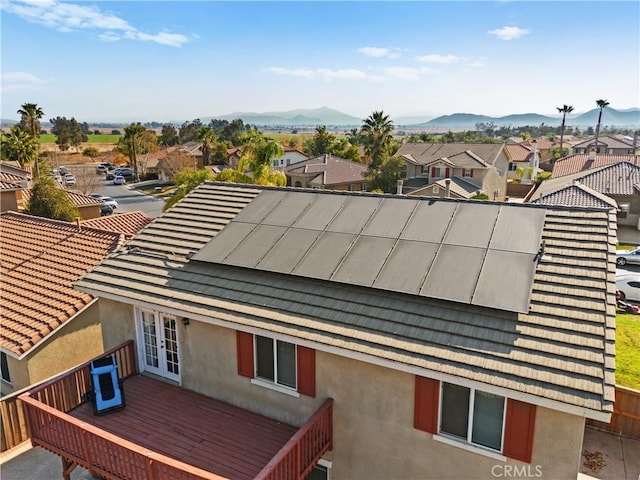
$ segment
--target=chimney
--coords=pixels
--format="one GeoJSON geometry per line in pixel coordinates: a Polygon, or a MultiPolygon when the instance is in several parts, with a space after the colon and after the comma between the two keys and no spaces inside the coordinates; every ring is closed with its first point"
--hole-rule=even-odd
{"type": "Polygon", "coordinates": [[[399,195],[402,195],[403,191],[403,181],[404,180],[400,179],[398,180],[397,181],[397,192],[395,192],[399,195]]]}
{"type": "Polygon", "coordinates": [[[591,162],[595,161],[596,157],[596,150],[595,148],[591,148],[589,151],[588,157],[588,161],[592,161],[591,162]]]}
{"type": "Polygon", "coordinates": [[[445,198],[449,198],[450,196],[450,186],[451,180],[450,178],[446,178],[445,181],[445,186],[446,184],[445,191],[445,198]]]}
{"type": "Polygon", "coordinates": [[[537,150],[537,141],[534,139],[531,144],[531,156],[530,165],[531,171],[530,180],[533,182],[537,176],[537,172],[539,167],[539,158],[537,150]]]}

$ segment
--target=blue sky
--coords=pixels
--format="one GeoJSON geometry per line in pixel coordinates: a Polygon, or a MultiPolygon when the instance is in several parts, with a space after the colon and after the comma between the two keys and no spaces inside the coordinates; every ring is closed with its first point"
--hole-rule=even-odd
{"type": "Polygon", "coordinates": [[[15,119],[21,103],[36,103],[44,109],[46,118],[65,116],[84,121],[181,121],[242,111],[263,112],[326,106],[362,118],[379,109],[393,117],[448,114],[459,112],[499,115],[533,112],[552,115],[558,105],[571,104],[578,113],[594,108],[596,99],[605,98],[616,109],[640,107],[640,2],[514,1],[310,2],[118,1],[1,0],[1,117],[15,119]]]}

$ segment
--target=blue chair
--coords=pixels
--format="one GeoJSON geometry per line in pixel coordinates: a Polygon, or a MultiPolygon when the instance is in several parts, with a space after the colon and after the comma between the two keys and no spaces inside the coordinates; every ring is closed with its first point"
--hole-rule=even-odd
{"type": "Polygon", "coordinates": [[[124,393],[122,388],[122,384],[118,377],[115,356],[113,355],[91,361],[91,374],[93,389],[94,413],[100,415],[123,408],[125,405],[124,393]]]}

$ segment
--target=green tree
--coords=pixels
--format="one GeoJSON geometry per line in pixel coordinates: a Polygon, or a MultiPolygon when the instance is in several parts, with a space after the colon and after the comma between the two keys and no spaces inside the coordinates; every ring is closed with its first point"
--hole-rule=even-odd
{"type": "Polygon", "coordinates": [[[21,168],[31,164],[37,158],[39,147],[38,141],[23,129],[16,125],[11,128],[9,134],[2,134],[1,141],[1,151],[3,159],[17,162],[21,168]]]}
{"type": "MultiPolygon", "coordinates": [[[[566,113],[570,113],[574,110],[574,106],[564,104],[563,107],[556,107],[559,113],[562,113],[561,135],[560,142],[560,153],[561,157],[564,156],[564,145],[563,141],[565,132],[566,122],[566,113]]],[[[556,160],[552,158],[552,164],[556,160]]]]}
{"type": "Polygon", "coordinates": [[[609,105],[608,101],[604,99],[599,99],[595,101],[599,109],[599,113],[595,136],[595,141],[596,149],[598,149],[598,141],[600,130],[603,109],[609,105]]]}
{"type": "Polygon", "coordinates": [[[319,156],[327,153],[331,153],[332,147],[336,139],[335,135],[331,134],[324,125],[316,126],[315,133],[305,144],[304,149],[306,153],[312,156],[319,156]]]}
{"type": "Polygon", "coordinates": [[[159,140],[162,145],[167,146],[172,146],[177,144],[179,139],[177,130],[174,126],[169,124],[165,124],[162,128],[161,133],[159,140]]]}
{"type": "Polygon", "coordinates": [[[361,138],[365,148],[365,154],[368,158],[369,162],[369,168],[374,171],[379,168],[382,163],[391,153],[393,142],[393,138],[392,134],[394,129],[393,121],[382,111],[374,111],[371,115],[364,120],[361,129],[361,138]]]}
{"type": "Polygon", "coordinates": [[[35,180],[31,189],[31,196],[25,208],[25,213],[32,215],[58,220],[69,221],[73,221],[80,216],[79,211],[74,206],[65,191],[59,187],[57,183],[52,177],[40,176],[35,180]]]}
{"type": "Polygon", "coordinates": [[[82,150],[82,152],[83,156],[90,157],[88,158],[94,159],[101,155],[98,149],[94,147],[88,147],[82,150]]]}
{"type": "Polygon", "coordinates": [[[50,122],[53,126],[51,131],[56,137],[55,143],[56,143],[61,151],[67,151],[72,145],[77,150],[81,143],[87,141],[88,137],[82,130],[75,118],[68,119],[65,117],[57,117],[54,119],[50,119],[50,122]]]}
{"type": "Polygon", "coordinates": [[[349,143],[356,146],[360,144],[360,131],[359,129],[354,127],[347,132],[346,135],[348,138],[349,143]]]}
{"type": "Polygon", "coordinates": [[[32,103],[25,103],[16,112],[21,115],[21,120],[20,124],[25,126],[27,130],[34,138],[38,139],[41,128],[40,120],[44,115],[43,109],[36,104],[32,103]]]}
{"type": "Polygon", "coordinates": [[[175,184],[178,188],[175,195],[165,202],[163,207],[163,211],[167,210],[195,188],[204,182],[214,180],[214,175],[212,171],[208,169],[201,169],[185,168],[175,174],[175,184]]]}
{"type": "Polygon", "coordinates": [[[129,158],[134,174],[134,179],[139,181],[140,173],[140,166],[138,160],[138,155],[141,154],[151,153],[157,149],[157,137],[153,131],[147,129],[139,122],[131,124],[124,129],[124,135],[120,138],[116,147],[117,151],[125,155],[129,158]]]}
{"type": "Polygon", "coordinates": [[[183,144],[190,141],[196,141],[198,132],[202,124],[199,118],[192,121],[193,122],[185,121],[179,129],[179,143],[183,144]]]}
{"type": "Polygon", "coordinates": [[[197,138],[202,144],[201,148],[203,159],[203,165],[209,165],[210,157],[215,144],[217,143],[217,139],[215,134],[211,127],[202,125],[199,129],[197,133],[197,138]]]}
{"type": "Polygon", "coordinates": [[[367,187],[369,191],[380,190],[386,193],[396,193],[397,189],[397,181],[402,178],[402,168],[404,164],[404,160],[399,157],[387,157],[382,162],[378,168],[374,170],[370,169],[367,175],[367,187]]]}
{"type": "MultiPolygon", "coordinates": [[[[281,184],[281,177],[278,173],[273,171],[271,165],[272,159],[281,157],[284,153],[283,149],[279,144],[274,141],[268,140],[261,134],[253,132],[249,134],[245,137],[245,143],[242,152],[242,158],[238,169],[241,173],[245,172],[242,168],[246,167],[251,173],[254,183],[263,185],[281,184]]],[[[282,186],[286,185],[286,176],[285,182],[282,186]]]]}

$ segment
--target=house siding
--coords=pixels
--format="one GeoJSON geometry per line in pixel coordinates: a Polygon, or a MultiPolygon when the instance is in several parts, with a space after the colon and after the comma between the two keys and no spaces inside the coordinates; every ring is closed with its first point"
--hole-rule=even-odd
{"type": "MultiPolygon", "coordinates": [[[[237,339],[235,330],[191,320],[186,328],[179,320],[180,353],[182,368],[182,386],[284,422],[300,425],[329,397],[334,399],[333,450],[324,457],[332,461],[331,479],[372,478],[414,479],[420,478],[459,479],[479,479],[492,478],[492,469],[512,465],[528,469],[535,474],[539,464],[545,478],[575,479],[578,471],[584,418],[537,407],[531,465],[510,458],[504,462],[434,440],[432,434],[414,428],[415,376],[410,374],[321,351],[315,351],[316,379],[316,397],[287,395],[252,383],[251,379],[239,375],[237,367],[237,339]]],[[[105,312],[109,312],[105,335],[105,341],[116,343],[134,337],[132,307],[105,302],[105,312]]]]}

